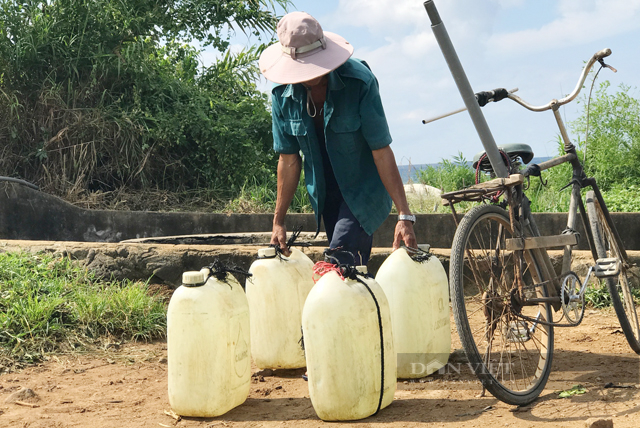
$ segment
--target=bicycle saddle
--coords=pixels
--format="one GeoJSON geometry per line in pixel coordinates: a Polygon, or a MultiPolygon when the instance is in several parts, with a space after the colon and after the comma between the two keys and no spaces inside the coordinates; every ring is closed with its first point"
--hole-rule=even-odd
{"type": "MultiPolygon", "coordinates": [[[[520,157],[523,164],[527,164],[534,158],[534,154],[530,146],[526,144],[507,144],[505,145],[498,146],[498,149],[504,152],[513,160],[516,158],[520,157]]],[[[488,157],[484,156],[486,152],[483,151],[476,154],[473,159],[473,168],[476,169],[478,165],[478,161],[483,157],[479,168],[483,171],[493,171],[488,157]]]]}

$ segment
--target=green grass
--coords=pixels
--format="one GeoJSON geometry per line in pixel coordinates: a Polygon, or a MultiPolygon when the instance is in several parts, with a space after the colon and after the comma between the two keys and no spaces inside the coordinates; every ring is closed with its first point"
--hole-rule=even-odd
{"type": "Polygon", "coordinates": [[[604,281],[599,281],[595,284],[591,283],[585,290],[585,301],[588,306],[599,309],[609,307],[613,304],[612,303],[608,288],[604,281]]]}
{"type": "MultiPolygon", "coordinates": [[[[262,182],[254,178],[246,180],[237,197],[228,201],[221,210],[222,212],[243,213],[273,213],[275,209],[277,197],[277,184],[275,176],[271,178],[273,179],[262,182]]],[[[295,193],[289,209],[290,213],[313,213],[311,203],[306,188],[304,180],[304,173],[302,173],[295,193]]]]}
{"type": "Polygon", "coordinates": [[[28,362],[37,361],[45,354],[51,352],[60,352],[97,345],[103,341],[124,340],[151,340],[164,337],[166,333],[166,305],[163,298],[151,292],[147,284],[138,282],[113,282],[97,280],[92,274],[69,259],[48,254],[2,253],[0,257],[0,356],[3,360],[28,362]]]}
{"type": "MultiPolygon", "coordinates": [[[[585,291],[585,301],[587,305],[596,308],[604,308],[612,306],[612,302],[608,287],[604,281],[597,281],[595,284],[591,282],[585,291]]],[[[631,283],[631,292],[636,304],[640,303],[640,288],[634,287],[631,283]]]]}

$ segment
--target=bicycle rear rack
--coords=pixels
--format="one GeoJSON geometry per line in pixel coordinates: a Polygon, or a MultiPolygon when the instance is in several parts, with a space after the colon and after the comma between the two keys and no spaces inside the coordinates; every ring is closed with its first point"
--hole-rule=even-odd
{"type": "Polygon", "coordinates": [[[508,190],[511,187],[524,183],[524,176],[521,174],[513,174],[506,178],[498,178],[473,185],[467,188],[455,191],[444,193],[441,196],[444,206],[450,206],[453,210],[453,205],[462,201],[473,202],[479,202],[490,198],[508,190]]]}

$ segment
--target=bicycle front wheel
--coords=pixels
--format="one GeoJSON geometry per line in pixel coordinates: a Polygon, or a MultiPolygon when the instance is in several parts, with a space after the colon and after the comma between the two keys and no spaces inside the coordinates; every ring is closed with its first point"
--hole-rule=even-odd
{"type": "Polygon", "coordinates": [[[473,208],[465,215],[456,231],[453,244],[450,265],[451,300],[458,332],[469,361],[477,376],[487,390],[503,402],[515,405],[528,404],[537,398],[544,388],[550,372],[553,350],[553,326],[543,324],[552,319],[551,308],[549,302],[517,307],[513,304],[512,293],[517,287],[517,269],[521,270],[525,285],[525,295],[530,298],[547,296],[545,286],[534,286],[543,278],[537,260],[527,250],[521,258],[514,252],[506,250],[506,240],[512,237],[512,230],[507,212],[498,206],[482,205],[473,208]]]}
{"type": "Polygon", "coordinates": [[[640,354],[640,327],[638,319],[636,299],[634,297],[627,273],[629,266],[627,261],[622,255],[611,226],[607,221],[604,212],[597,199],[594,191],[588,191],[586,197],[586,202],[589,221],[593,236],[596,252],[599,258],[616,258],[621,262],[620,273],[615,278],[605,278],[615,311],[627,340],[634,352],[640,354]]]}

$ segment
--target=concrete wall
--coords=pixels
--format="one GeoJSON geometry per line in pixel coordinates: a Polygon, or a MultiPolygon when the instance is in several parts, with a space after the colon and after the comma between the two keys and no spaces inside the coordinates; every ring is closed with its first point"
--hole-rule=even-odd
{"type": "MultiPolygon", "coordinates": [[[[164,236],[271,231],[272,214],[239,214],[233,215],[206,213],[166,213],[98,210],[85,210],[71,205],[58,198],[16,183],[0,182],[0,239],[96,242],[117,242],[129,239],[164,236]]],[[[450,248],[455,231],[455,224],[451,214],[419,214],[415,228],[419,243],[429,243],[435,248],[450,248]]],[[[640,250],[640,213],[613,213],[612,217],[628,250],[640,250]]],[[[534,214],[542,234],[560,234],[566,226],[566,214],[549,214],[534,214]]],[[[396,216],[391,214],[374,236],[374,247],[388,247],[392,245],[396,216]]],[[[290,214],[287,218],[287,226],[290,231],[296,226],[302,226],[304,231],[313,232],[317,229],[313,214],[290,214]]],[[[580,249],[588,249],[586,235],[579,220],[580,249]]]]}
{"type": "MultiPolygon", "coordinates": [[[[54,196],[13,183],[0,182],[0,238],[12,239],[93,242],[117,242],[129,239],[163,236],[241,232],[270,231],[273,216],[269,214],[235,215],[200,213],[169,213],[99,210],[87,210],[76,207],[54,196]]],[[[305,231],[315,231],[315,221],[312,215],[291,215],[290,225],[301,225],[305,231]]]]}

